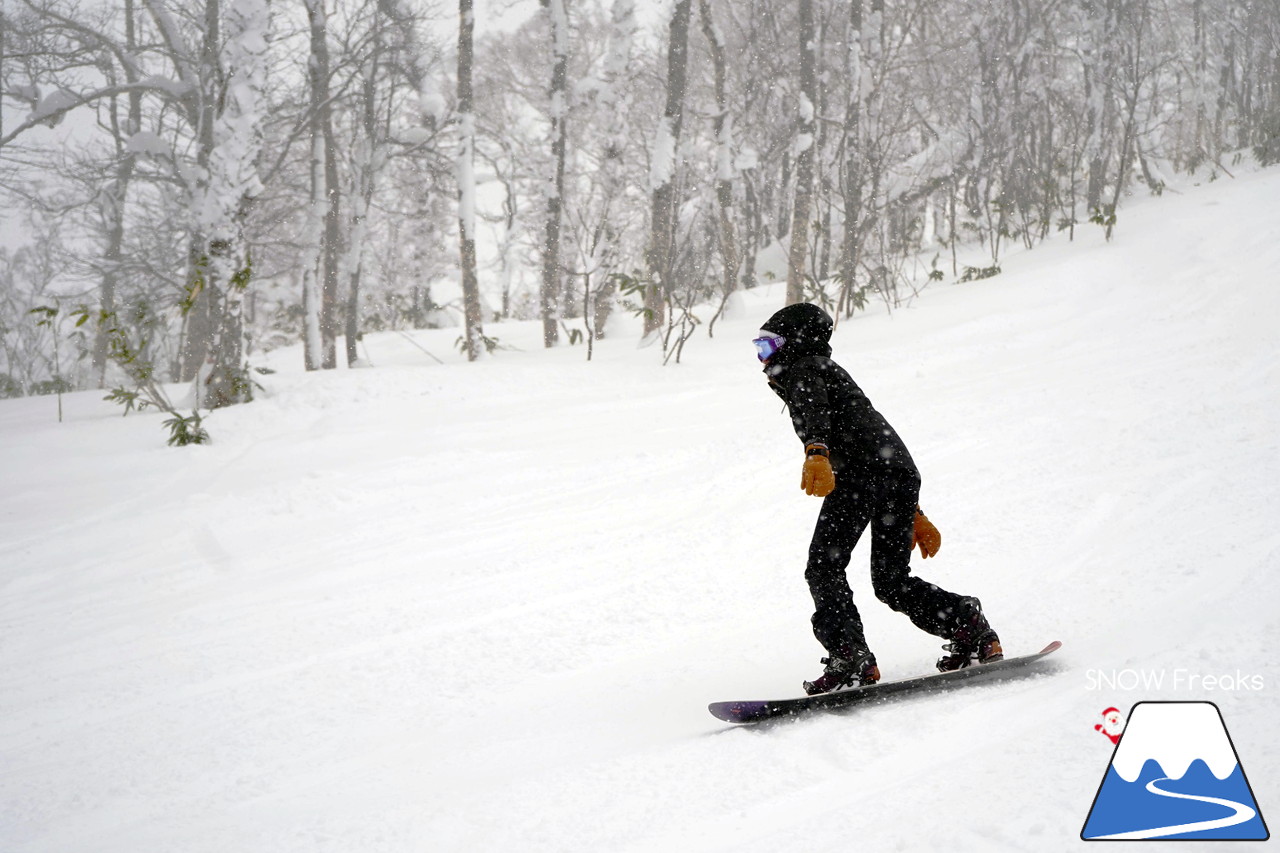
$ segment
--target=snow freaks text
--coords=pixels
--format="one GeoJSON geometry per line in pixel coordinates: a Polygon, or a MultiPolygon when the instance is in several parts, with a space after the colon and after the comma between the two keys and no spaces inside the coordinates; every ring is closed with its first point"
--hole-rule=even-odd
{"type": "Polygon", "coordinates": [[[1170,670],[1125,668],[1121,669],[1090,669],[1086,671],[1087,689],[1092,690],[1153,691],[1166,690],[1190,692],[1194,691],[1223,692],[1256,692],[1265,690],[1265,682],[1262,674],[1247,674],[1239,670],[1227,673],[1208,674],[1182,668],[1170,670]]]}

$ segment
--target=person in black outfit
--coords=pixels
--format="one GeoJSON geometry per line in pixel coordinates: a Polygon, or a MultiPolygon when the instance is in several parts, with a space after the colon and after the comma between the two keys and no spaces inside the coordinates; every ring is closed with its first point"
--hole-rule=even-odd
{"type": "Polygon", "coordinates": [[[905,444],[849,375],[831,356],[832,319],[820,306],[802,303],[785,307],[767,320],[755,342],[770,387],[787,404],[796,433],[806,447],[801,487],[809,494],[824,498],[810,546],[805,576],[816,607],[811,621],[815,636],[827,652],[825,674],[803,686],[812,695],[879,680],[879,668],[868,646],[846,574],[851,555],[864,530],[871,528],[871,580],[876,596],[894,610],[905,614],[918,628],[949,641],[937,666],[942,672],[1002,658],[998,636],[989,625],[977,599],[949,592],[912,574],[909,563],[915,546],[926,559],[936,553],[942,537],[919,509],[920,474],[905,444]]]}

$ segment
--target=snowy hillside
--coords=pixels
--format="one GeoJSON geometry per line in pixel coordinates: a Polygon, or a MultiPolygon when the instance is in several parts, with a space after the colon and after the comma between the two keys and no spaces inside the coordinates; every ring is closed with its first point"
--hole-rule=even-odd
{"type": "MultiPolygon", "coordinates": [[[[797,489],[802,451],[762,378],[748,339],[782,300],[781,285],[747,293],[740,313],[690,343],[681,366],[666,366],[626,328],[586,363],[583,346],[540,351],[535,326],[489,327],[512,350],[473,366],[460,362],[452,331],[369,337],[365,346],[376,369],[304,375],[298,351],[275,353],[265,398],[209,417],[212,446],[167,449],[159,415],[121,416],[95,392],[70,396],[60,425],[52,397],[0,401],[0,851],[43,852],[827,850],[1053,850],[1074,848],[1113,749],[1093,727],[1104,709],[1156,698],[1216,701],[1264,816],[1280,815],[1276,649],[1280,644],[1280,347],[1280,171],[1270,169],[1128,205],[1110,246],[1095,227],[1006,259],[997,279],[932,287],[903,311],[872,310],[837,328],[834,353],[906,440],[923,473],[922,505],[943,533],[942,553],[914,569],[950,589],[979,596],[1011,654],[1063,640],[1058,663],[1039,676],[750,729],[728,728],[705,711],[709,701],[793,695],[820,670],[802,567],[818,502],[797,489]]],[[[928,672],[940,646],[872,598],[864,541],[849,572],[886,679],[928,672]]]]}

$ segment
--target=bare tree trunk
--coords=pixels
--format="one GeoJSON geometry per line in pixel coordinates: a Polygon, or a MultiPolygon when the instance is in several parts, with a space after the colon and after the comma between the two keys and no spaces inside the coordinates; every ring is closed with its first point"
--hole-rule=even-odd
{"type": "Polygon", "coordinates": [[[556,346],[559,336],[558,327],[562,274],[560,255],[567,132],[568,94],[567,87],[569,32],[564,0],[542,0],[549,17],[554,60],[550,90],[551,127],[550,134],[554,176],[547,196],[540,301],[544,347],[556,346]]]}
{"type": "Polygon", "coordinates": [[[713,123],[716,142],[716,167],[715,192],[719,213],[719,233],[723,266],[723,291],[726,296],[737,289],[737,277],[740,261],[733,217],[733,179],[732,118],[729,113],[728,100],[726,88],[727,68],[724,39],[712,17],[709,0],[699,0],[701,28],[709,46],[713,64],[715,93],[717,110],[713,123]]]}
{"type": "Polygon", "coordinates": [[[1087,136],[1085,150],[1088,166],[1085,201],[1088,211],[1100,211],[1112,139],[1113,108],[1109,90],[1113,84],[1116,71],[1115,54],[1115,31],[1117,20],[1114,10],[1114,0],[1106,0],[1091,7],[1088,23],[1092,37],[1092,47],[1084,53],[1085,71],[1087,136]]]}
{"type": "MultiPolygon", "coordinates": [[[[119,127],[114,100],[111,106],[110,118],[114,128],[119,162],[114,179],[104,194],[102,210],[106,224],[107,238],[104,254],[104,267],[99,299],[100,319],[96,332],[92,354],[93,375],[99,388],[106,388],[106,372],[111,328],[115,327],[114,318],[125,230],[125,209],[129,186],[136,168],[138,154],[121,144],[141,130],[142,92],[134,89],[128,95],[128,113],[123,131],[119,127]]],[[[134,0],[124,0],[125,48],[131,52],[136,49],[134,0]]],[[[138,76],[136,67],[122,63],[125,78],[131,84],[136,83],[138,76]]]]}
{"type": "Polygon", "coordinates": [[[206,287],[205,270],[207,263],[204,252],[205,240],[201,233],[193,232],[187,242],[186,284],[180,305],[183,317],[182,324],[182,338],[179,348],[177,369],[174,378],[181,383],[194,381],[209,353],[214,335],[215,309],[210,289],[206,287]]]}
{"type": "Polygon", "coordinates": [[[1192,96],[1195,108],[1194,125],[1194,139],[1189,165],[1194,169],[1206,157],[1207,151],[1206,137],[1208,120],[1204,92],[1208,74],[1207,23],[1205,19],[1202,0],[1193,0],[1192,11],[1193,46],[1192,51],[1192,96]]]}
{"type": "Polygon", "coordinates": [[[324,186],[324,162],[325,158],[324,137],[318,125],[319,110],[317,102],[320,94],[313,84],[311,91],[311,111],[310,115],[311,133],[309,152],[309,184],[310,190],[306,232],[311,243],[308,247],[310,253],[303,263],[302,284],[304,360],[306,370],[320,370],[323,364],[323,342],[321,330],[322,302],[320,286],[323,221],[326,209],[324,186]]]}
{"type": "Polygon", "coordinates": [[[474,14],[471,0],[459,0],[460,22],[458,49],[457,89],[460,136],[457,162],[460,256],[464,307],[465,341],[468,360],[474,361],[485,351],[483,337],[481,307],[476,265],[474,148],[475,124],[472,83],[474,14]]]}
{"type": "Polygon", "coordinates": [[[813,0],[799,0],[799,58],[801,101],[796,143],[797,150],[796,179],[786,295],[787,305],[803,301],[812,207],[815,146],[815,130],[817,87],[815,61],[815,31],[813,13],[813,0]]]}
{"type": "Polygon", "coordinates": [[[245,359],[244,297],[252,278],[251,256],[245,226],[254,199],[262,189],[256,165],[263,139],[262,125],[267,69],[265,32],[269,17],[268,1],[233,3],[227,11],[225,37],[219,48],[226,79],[234,79],[237,84],[221,94],[207,176],[206,197],[200,200],[208,242],[206,273],[210,288],[221,303],[208,370],[202,387],[197,377],[196,405],[214,408],[248,401],[253,396],[245,359]]]}
{"type": "MultiPolygon", "coordinates": [[[[193,231],[188,246],[187,281],[182,306],[184,317],[185,336],[181,345],[179,381],[194,382],[212,353],[222,307],[216,283],[208,281],[209,258],[207,248],[208,235],[203,221],[196,216],[192,224],[193,231]]],[[[198,62],[201,69],[199,101],[194,122],[197,129],[196,164],[198,173],[207,176],[210,159],[214,146],[214,126],[217,117],[214,72],[219,65],[218,55],[220,36],[219,0],[206,0],[203,37],[200,45],[198,62]]],[[[193,205],[198,203],[200,195],[208,189],[206,176],[203,187],[198,183],[193,190],[193,205]]]]}
{"type": "MultiPolygon", "coordinates": [[[[625,154],[631,146],[628,118],[630,101],[629,84],[629,68],[634,41],[637,31],[635,0],[614,0],[610,12],[610,28],[609,43],[604,64],[604,105],[612,115],[605,144],[602,182],[608,199],[620,197],[626,192],[627,180],[624,169],[625,154]]],[[[615,279],[610,276],[598,287],[591,305],[584,305],[584,316],[589,315],[589,345],[607,336],[608,320],[612,311],[617,287],[615,279]]],[[[599,253],[600,258],[614,255],[619,238],[617,226],[612,221],[614,208],[611,204],[606,210],[602,234],[604,244],[599,253]]]]}
{"type": "Polygon", "coordinates": [[[767,228],[761,209],[762,205],[755,187],[755,181],[752,175],[745,173],[743,182],[744,190],[744,220],[745,232],[743,240],[745,247],[745,252],[743,258],[741,279],[746,287],[751,288],[758,284],[756,271],[758,257],[761,247],[761,243],[765,241],[767,228]]]}
{"type": "Polygon", "coordinates": [[[878,165],[875,134],[879,123],[873,74],[879,66],[881,30],[883,26],[883,0],[870,0],[869,14],[866,0],[850,0],[850,15],[846,72],[850,88],[842,132],[844,156],[841,194],[843,205],[840,266],[841,289],[837,307],[838,313],[849,317],[861,304],[857,280],[858,271],[864,262],[867,236],[874,222],[874,204],[878,165]]]}
{"type": "MultiPolygon", "coordinates": [[[[828,74],[819,74],[816,83],[815,116],[814,198],[813,205],[815,209],[811,216],[813,225],[813,257],[809,265],[817,282],[821,283],[829,277],[833,204],[828,137],[830,132],[830,123],[822,119],[829,111],[830,88],[828,74]]],[[[818,6],[819,20],[815,37],[815,68],[824,70],[827,66],[826,54],[829,37],[830,18],[823,13],[822,4],[818,6]]]]}
{"type": "Polygon", "coordinates": [[[307,0],[311,53],[308,65],[311,101],[310,123],[312,200],[311,227],[316,254],[304,271],[304,305],[308,313],[305,357],[307,369],[333,369],[337,367],[336,342],[338,331],[340,212],[338,179],[330,93],[330,61],[324,0],[307,0]]]}
{"type": "Polygon", "coordinates": [[[336,342],[339,330],[341,233],[340,186],[337,165],[336,146],[331,119],[326,118],[324,130],[324,145],[325,151],[324,166],[326,206],[323,259],[321,329],[324,369],[335,369],[337,365],[336,342]]]}
{"type": "Polygon", "coordinates": [[[373,43],[364,71],[361,111],[361,136],[356,143],[358,155],[355,159],[356,176],[352,198],[351,227],[346,265],[348,288],[345,317],[345,346],[348,367],[358,364],[360,289],[363,270],[364,245],[367,237],[367,219],[373,197],[377,174],[383,158],[377,111],[377,88],[383,48],[381,7],[375,5],[372,10],[373,43]]]}
{"type": "Polygon", "coordinates": [[[665,325],[665,296],[674,286],[672,270],[675,221],[675,183],[682,126],[684,101],[687,84],[688,33],[691,17],[691,0],[676,0],[668,28],[668,44],[666,98],[663,117],[659,121],[650,179],[651,197],[651,218],[650,241],[646,257],[649,277],[644,300],[645,313],[644,332],[646,338],[665,325]]]}
{"type": "Polygon", "coordinates": [[[1124,95],[1126,102],[1126,112],[1123,125],[1119,167],[1110,207],[1111,213],[1106,219],[1105,237],[1109,242],[1112,238],[1115,222],[1114,213],[1117,209],[1123,189],[1127,182],[1130,165],[1130,151],[1136,144],[1137,108],[1145,75],[1143,67],[1144,56],[1143,51],[1149,12],[1146,0],[1136,0],[1136,5],[1129,10],[1132,17],[1132,31],[1127,33],[1124,48],[1124,65],[1128,78],[1124,95]]]}
{"type": "Polygon", "coordinates": [[[316,74],[324,81],[324,98],[320,120],[324,143],[324,180],[326,203],[324,223],[321,328],[324,369],[335,369],[337,365],[336,340],[339,332],[340,279],[341,235],[340,186],[337,159],[337,149],[334,132],[331,97],[329,91],[330,60],[327,43],[323,42],[322,65],[316,74]]]}

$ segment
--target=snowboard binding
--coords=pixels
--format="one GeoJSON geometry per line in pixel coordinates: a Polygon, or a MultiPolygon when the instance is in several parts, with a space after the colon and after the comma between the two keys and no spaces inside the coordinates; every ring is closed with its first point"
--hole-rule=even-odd
{"type": "Polygon", "coordinates": [[[974,663],[985,664],[1001,660],[1004,656],[998,635],[991,627],[982,611],[980,602],[976,598],[967,597],[962,600],[964,608],[958,620],[960,626],[952,636],[951,641],[942,647],[949,654],[939,659],[936,665],[939,672],[948,672],[968,667],[974,663]]]}
{"type": "Polygon", "coordinates": [[[817,695],[847,688],[874,684],[880,680],[880,673],[873,654],[865,648],[843,650],[842,654],[820,659],[825,666],[824,674],[813,681],[802,682],[807,695],[817,695]]]}

